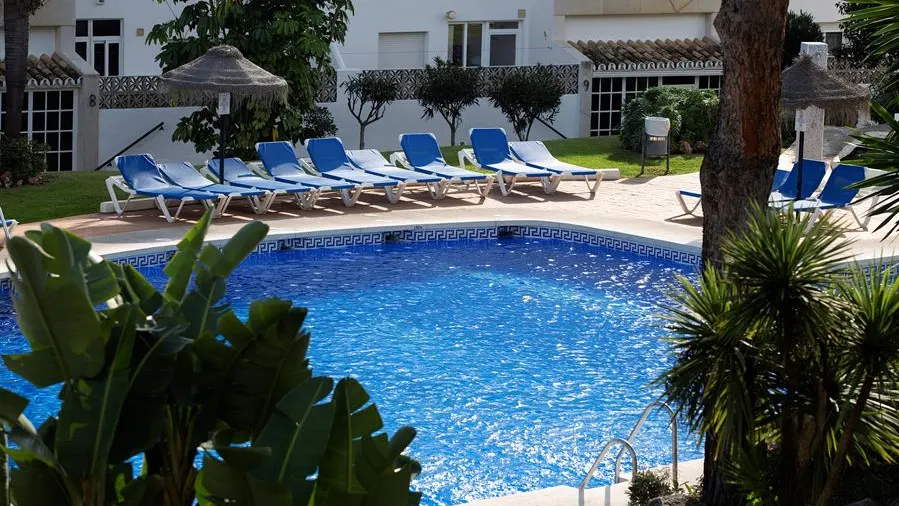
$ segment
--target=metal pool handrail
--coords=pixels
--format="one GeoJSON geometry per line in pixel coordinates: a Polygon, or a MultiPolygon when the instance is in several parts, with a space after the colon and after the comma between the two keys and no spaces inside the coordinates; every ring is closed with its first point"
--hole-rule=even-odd
{"type": "MultiPolygon", "coordinates": [[[[655,409],[662,408],[669,412],[672,436],[672,480],[676,487],[678,483],[678,431],[675,411],[666,403],[662,401],[655,401],[646,407],[639,420],[630,433],[626,440],[629,447],[633,444],[636,437],[649,416],[655,409]]],[[[625,451],[623,447],[615,459],[615,482],[618,483],[618,478],[620,474],[621,464],[625,451]]],[[[636,465],[633,471],[636,474],[636,465]]]]}
{"type": "MultiPolygon", "coordinates": [[[[634,472],[637,470],[637,454],[629,442],[620,438],[611,438],[605,445],[599,455],[595,460],[584,479],[578,487],[578,506],[584,506],[584,500],[585,489],[602,460],[614,444],[620,444],[622,448],[620,455],[627,451],[631,455],[634,472]]],[[[616,459],[615,483],[619,483],[619,471],[616,459]]]]}

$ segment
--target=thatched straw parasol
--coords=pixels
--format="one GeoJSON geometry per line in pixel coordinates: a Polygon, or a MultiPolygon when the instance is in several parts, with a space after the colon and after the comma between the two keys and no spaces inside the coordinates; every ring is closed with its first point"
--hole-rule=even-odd
{"type": "MultiPolygon", "coordinates": [[[[810,107],[815,107],[829,111],[852,111],[867,103],[869,96],[868,90],[860,86],[845,82],[827,73],[825,69],[815,64],[811,56],[803,55],[794,64],[783,71],[782,78],[781,104],[783,108],[801,111],[810,107]]],[[[797,197],[802,199],[802,176],[804,153],[804,141],[805,127],[799,127],[799,140],[797,190],[797,197]]],[[[797,115],[797,124],[802,123],[799,113],[797,115]]]]}
{"type": "Polygon", "coordinates": [[[782,89],[781,104],[784,108],[796,110],[803,109],[814,106],[825,110],[854,109],[868,102],[869,92],[863,87],[843,81],[829,74],[823,69],[814,63],[810,57],[806,56],[800,58],[791,66],[782,72],[782,89]]]}
{"type": "Polygon", "coordinates": [[[288,84],[284,79],[272,74],[245,58],[237,48],[226,45],[210,48],[206,54],[182,66],[163,74],[160,87],[174,97],[199,99],[210,104],[218,99],[218,113],[221,119],[220,134],[220,182],[224,182],[223,174],[226,132],[230,108],[231,97],[240,102],[246,101],[265,104],[283,103],[287,100],[288,84]]]}

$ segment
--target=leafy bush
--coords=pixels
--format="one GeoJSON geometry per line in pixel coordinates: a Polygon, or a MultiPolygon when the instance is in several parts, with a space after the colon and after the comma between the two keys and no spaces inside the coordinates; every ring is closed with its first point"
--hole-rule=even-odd
{"type": "Polygon", "coordinates": [[[550,124],[559,112],[564,89],[562,81],[545,66],[539,64],[533,67],[520,67],[512,69],[498,80],[488,91],[488,96],[492,105],[500,109],[512,125],[519,140],[527,140],[534,122],[539,119],[550,124]]]}
{"type": "Polygon", "coordinates": [[[0,185],[5,187],[18,186],[26,184],[40,184],[42,180],[42,175],[47,169],[46,153],[48,149],[46,145],[34,142],[24,137],[11,138],[7,137],[0,137],[0,185]]]}
{"type": "Polygon", "coordinates": [[[365,130],[367,126],[383,118],[386,111],[386,106],[398,99],[399,93],[399,84],[395,78],[376,72],[363,72],[350,78],[341,85],[347,95],[347,105],[351,113],[360,125],[360,132],[359,149],[365,149],[365,130]]]}
{"type": "Polygon", "coordinates": [[[655,498],[668,495],[674,492],[667,471],[656,472],[650,471],[642,471],[634,473],[628,488],[627,493],[629,497],[629,506],[646,506],[649,501],[655,498]]]}
{"type": "Polygon", "coordinates": [[[667,117],[671,122],[671,132],[672,150],[676,152],[676,148],[683,140],[692,145],[702,142],[707,144],[714,130],[717,119],[719,100],[717,95],[710,91],[663,86],[648,89],[644,94],[629,101],[624,107],[620,138],[623,146],[634,151],[640,151],[644,126],[644,118],[652,116],[667,117]]]}
{"type": "MultiPolygon", "coordinates": [[[[12,277],[18,322],[31,347],[29,353],[3,356],[6,367],[36,387],[60,390],[61,409],[36,429],[22,414],[28,400],[0,388],[0,418],[3,435],[2,470],[11,456],[16,465],[11,472],[11,495],[16,506],[67,505],[172,506],[236,504],[299,505],[335,506],[418,505],[420,495],[409,491],[410,481],[421,469],[417,462],[402,454],[415,436],[415,429],[403,427],[388,441],[379,412],[360,383],[351,378],[314,377],[306,354],[311,336],[302,329],[307,310],[274,298],[252,301],[245,322],[225,302],[227,277],[267,234],[268,226],[256,221],[239,230],[221,249],[203,242],[212,216],[210,211],[188,232],[164,270],[169,279],[160,293],[134,268],[91,257],[89,242],[50,225],[8,241],[8,253],[16,268],[12,277]],[[193,467],[200,445],[204,451],[202,469],[193,467]],[[131,458],[143,456],[136,480],[131,458]]],[[[0,498],[7,504],[9,481],[0,482],[0,498]]]]}
{"type": "Polygon", "coordinates": [[[456,132],[461,122],[462,111],[467,108],[478,103],[480,84],[480,76],[477,68],[467,68],[460,65],[447,62],[437,56],[434,61],[434,66],[429,65],[425,68],[422,81],[417,91],[419,104],[425,109],[422,118],[432,119],[438,112],[449,126],[451,135],[450,144],[455,146],[456,140],[456,132]]]}
{"type": "Polygon", "coordinates": [[[793,64],[794,60],[799,56],[802,42],[823,42],[825,38],[824,34],[820,26],[815,20],[811,13],[804,11],[797,12],[789,11],[787,19],[787,24],[785,33],[782,68],[785,68],[793,64]]]}

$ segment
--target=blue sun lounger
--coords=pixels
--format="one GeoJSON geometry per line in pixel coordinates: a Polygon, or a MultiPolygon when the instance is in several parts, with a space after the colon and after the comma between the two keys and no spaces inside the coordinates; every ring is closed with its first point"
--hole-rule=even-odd
{"type": "Polygon", "coordinates": [[[822,216],[839,209],[848,210],[855,221],[862,230],[866,230],[871,216],[867,215],[865,220],[861,220],[851,205],[860,190],[851,186],[864,180],[866,171],[865,167],[847,164],[842,164],[832,170],[819,196],[813,199],[809,198],[798,200],[781,202],[778,207],[783,210],[791,208],[796,211],[813,213],[812,223],[822,216]]]}
{"type": "Polygon", "coordinates": [[[502,196],[508,194],[520,178],[538,178],[541,183],[546,194],[551,194],[555,192],[561,179],[561,175],[545,170],[533,168],[514,160],[509,149],[508,139],[504,130],[500,128],[475,128],[470,130],[470,137],[472,150],[460,150],[460,166],[467,159],[477,167],[495,172],[502,196]],[[506,178],[509,178],[507,187],[506,178]]]}
{"type": "Polygon", "coordinates": [[[17,220],[10,219],[6,219],[3,213],[2,208],[0,208],[0,224],[2,226],[6,240],[10,239],[12,233],[15,228],[18,224],[17,220]]]}
{"type": "Polygon", "coordinates": [[[439,198],[439,188],[442,178],[431,175],[427,175],[403,168],[398,167],[386,159],[378,150],[371,149],[363,150],[350,150],[346,152],[348,158],[354,166],[370,174],[391,179],[405,183],[407,187],[411,184],[418,184],[425,185],[433,198],[439,198]]]}
{"type": "Polygon", "coordinates": [[[259,142],[255,147],[266,172],[277,181],[286,183],[299,184],[317,189],[319,193],[333,190],[340,192],[344,205],[350,207],[355,204],[363,189],[362,185],[356,185],[346,181],[326,178],[312,175],[306,172],[297,157],[291,144],[285,141],[259,142]]]}
{"type": "Polygon", "coordinates": [[[222,195],[226,199],[220,210],[223,214],[233,198],[247,198],[255,214],[265,214],[269,209],[263,206],[263,201],[260,197],[265,197],[268,193],[262,190],[243,188],[231,185],[214,183],[198,172],[194,166],[186,162],[166,162],[158,165],[163,175],[177,185],[187,189],[222,195]]]}
{"type": "Polygon", "coordinates": [[[381,176],[370,174],[354,166],[348,157],[342,141],[335,137],[306,139],[305,146],[311,158],[311,164],[304,161],[304,166],[307,170],[314,171],[324,177],[345,181],[359,185],[365,188],[383,188],[390,203],[397,203],[405,188],[405,183],[381,176]]]}
{"type": "Polygon", "coordinates": [[[443,157],[438,143],[435,136],[430,133],[408,133],[399,135],[400,145],[402,149],[401,153],[393,153],[390,158],[392,162],[401,164],[411,170],[425,174],[433,175],[443,179],[440,185],[438,198],[443,198],[451,186],[455,184],[464,184],[467,190],[470,184],[474,183],[478,193],[481,197],[487,197],[495,181],[495,176],[480,173],[449,165],[443,157]],[[481,188],[481,183],[485,183],[485,187],[481,188]]]}
{"type": "MultiPolygon", "coordinates": [[[[294,183],[287,183],[264,178],[255,173],[239,158],[226,158],[224,166],[224,180],[229,184],[237,187],[261,190],[269,193],[268,200],[262,205],[268,210],[277,196],[287,194],[294,195],[302,209],[311,209],[317,200],[319,193],[317,189],[294,183]]],[[[208,159],[204,170],[208,176],[217,177],[220,173],[220,159],[208,159]]]]}
{"type": "MultiPolygon", "coordinates": [[[[691,190],[675,190],[675,196],[678,203],[683,211],[683,213],[674,217],[678,217],[688,215],[693,215],[699,207],[701,203],[702,195],[700,192],[691,190]],[[696,201],[692,206],[688,205],[686,198],[696,199],[696,201]]],[[[772,194],[778,191],[784,183],[791,172],[789,171],[777,169],[775,173],[771,189],[772,194]]],[[[797,184],[794,181],[794,186],[797,184]]]]}
{"type": "Polygon", "coordinates": [[[603,174],[597,170],[582,167],[561,161],[554,157],[541,141],[519,141],[517,142],[509,142],[509,148],[513,156],[530,167],[554,173],[566,177],[584,177],[590,194],[594,196],[603,178],[603,174]],[[594,180],[592,186],[590,180],[591,176],[594,180]]]}
{"type": "Polygon", "coordinates": [[[821,184],[827,172],[827,167],[825,162],[818,160],[803,159],[802,182],[802,187],[800,192],[798,187],[799,183],[798,178],[799,173],[798,162],[794,164],[785,180],[777,190],[773,190],[768,202],[776,203],[780,202],[807,199],[814,193],[821,184]]]}
{"type": "Polygon", "coordinates": [[[217,214],[221,213],[225,200],[220,194],[188,189],[178,186],[163,176],[159,168],[151,156],[147,154],[127,155],[116,157],[114,162],[122,176],[107,177],[106,184],[114,209],[119,217],[123,214],[131,200],[136,196],[152,197],[168,222],[174,222],[179,216],[184,204],[188,202],[199,201],[206,207],[216,209],[217,214]],[[170,213],[166,203],[167,200],[176,200],[180,202],[174,217],[170,213]],[[116,187],[128,194],[127,200],[121,206],[115,191],[116,187]]]}

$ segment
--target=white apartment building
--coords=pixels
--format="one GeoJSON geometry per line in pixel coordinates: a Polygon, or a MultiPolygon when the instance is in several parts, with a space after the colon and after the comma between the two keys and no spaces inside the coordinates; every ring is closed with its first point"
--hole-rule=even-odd
{"type": "MultiPolygon", "coordinates": [[[[550,65],[567,86],[560,113],[552,125],[535,125],[532,138],[617,135],[624,103],[652,86],[673,85],[718,90],[722,73],[719,44],[712,24],[721,0],[431,0],[359,0],[344,43],[331,48],[337,81],[323,83],[318,99],[333,113],[340,135],[350,147],[357,143],[359,128],[348,112],[339,84],[357,72],[383,72],[396,76],[402,84],[402,99],[389,106],[386,117],[366,131],[368,147],[396,149],[398,134],[409,131],[432,131],[447,143],[449,131],[442,119],[424,120],[414,95],[415,81],[422,68],[438,56],[467,66],[484,67],[488,77],[510,66],[550,65]]],[[[171,142],[171,133],[179,119],[195,109],[169,107],[170,102],[156,90],[160,68],[155,58],[159,48],[145,42],[151,27],[178,14],[174,5],[153,0],[51,0],[33,17],[30,50],[34,57],[29,67],[28,134],[51,145],[51,168],[58,170],[92,170],[121,152],[151,152],[163,159],[203,160],[209,155],[195,152],[192,145],[171,142]]],[[[460,137],[465,142],[468,127],[502,125],[512,132],[504,117],[483,98],[480,104],[466,111],[460,137]]],[[[838,30],[838,12],[830,0],[793,0],[793,10],[811,10],[828,33],[838,30]]]]}

